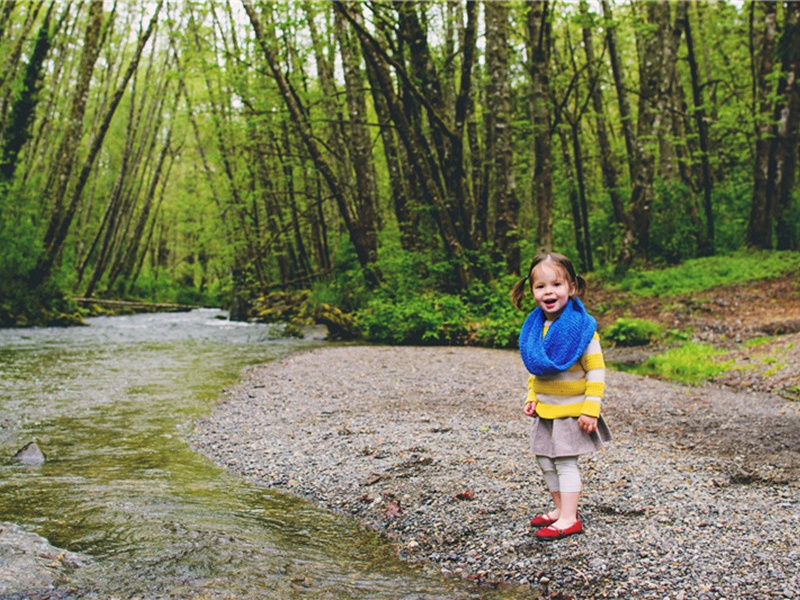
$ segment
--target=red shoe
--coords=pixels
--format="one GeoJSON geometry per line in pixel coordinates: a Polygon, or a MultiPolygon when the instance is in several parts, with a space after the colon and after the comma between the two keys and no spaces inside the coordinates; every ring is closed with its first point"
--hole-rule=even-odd
{"type": "Polygon", "coordinates": [[[553,518],[546,514],[542,514],[531,519],[530,524],[531,526],[539,528],[546,527],[550,525],[557,521],[557,518],[553,518]]]}
{"type": "Polygon", "coordinates": [[[541,529],[534,534],[536,538],[542,541],[549,541],[561,539],[571,535],[583,533],[582,521],[578,520],[572,525],[565,529],[561,529],[550,526],[541,529]]]}

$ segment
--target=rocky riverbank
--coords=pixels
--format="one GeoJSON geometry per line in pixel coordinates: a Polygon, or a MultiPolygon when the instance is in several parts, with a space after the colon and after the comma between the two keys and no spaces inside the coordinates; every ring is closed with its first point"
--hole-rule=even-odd
{"type": "Polygon", "coordinates": [[[605,451],[581,460],[585,494],[580,509],[587,533],[548,544],[534,542],[528,520],[548,507],[547,493],[527,448],[527,419],[521,411],[526,375],[516,352],[470,348],[433,348],[344,346],[315,350],[250,370],[214,413],[196,424],[192,444],[221,464],[254,483],[304,496],[327,508],[355,516],[393,539],[401,556],[434,569],[488,585],[518,582],[553,598],[791,598],[800,596],[800,488],[797,477],[800,464],[800,405],[769,393],[710,387],[692,388],[610,371],[604,410],[616,439],[605,451]]]}

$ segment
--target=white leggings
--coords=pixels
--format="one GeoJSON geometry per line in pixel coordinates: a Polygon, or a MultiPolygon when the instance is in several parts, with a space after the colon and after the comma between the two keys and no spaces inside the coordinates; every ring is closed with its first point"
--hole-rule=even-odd
{"type": "Polygon", "coordinates": [[[564,492],[568,493],[573,492],[580,492],[582,487],[580,475],[578,467],[578,456],[572,456],[552,458],[542,456],[536,456],[537,461],[542,471],[547,488],[552,493],[564,492]]]}

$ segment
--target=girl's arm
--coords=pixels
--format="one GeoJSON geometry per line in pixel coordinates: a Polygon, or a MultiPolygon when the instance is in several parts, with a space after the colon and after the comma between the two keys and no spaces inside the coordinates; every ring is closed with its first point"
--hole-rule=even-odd
{"type": "Polygon", "coordinates": [[[536,409],[537,401],[536,394],[534,390],[534,386],[535,376],[531,375],[528,379],[528,383],[527,388],[528,389],[525,406],[524,407],[524,412],[527,416],[532,417],[536,417],[536,409]]]}
{"type": "Polygon", "coordinates": [[[578,422],[580,428],[589,435],[597,429],[597,423],[605,387],[605,364],[598,336],[596,333],[587,347],[581,360],[585,371],[587,384],[583,410],[578,422]]]}

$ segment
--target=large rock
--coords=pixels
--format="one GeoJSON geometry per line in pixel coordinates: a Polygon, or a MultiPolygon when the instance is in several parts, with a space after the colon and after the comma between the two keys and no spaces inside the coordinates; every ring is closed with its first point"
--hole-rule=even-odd
{"type": "Polygon", "coordinates": [[[31,594],[37,594],[55,588],[59,582],[64,580],[65,576],[77,568],[89,565],[93,562],[90,557],[58,548],[50,544],[48,540],[36,534],[25,531],[20,525],[3,521],[0,525],[0,598],[17,597],[27,597],[31,594]]]}
{"type": "Polygon", "coordinates": [[[14,460],[28,466],[37,466],[43,464],[46,459],[44,454],[34,440],[21,448],[13,457],[14,460]]]}

